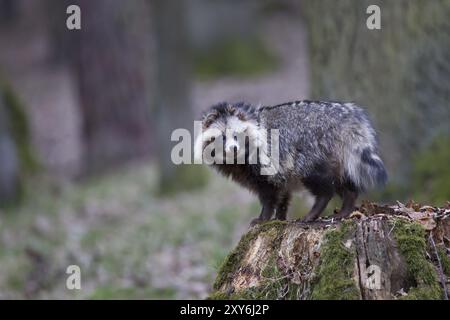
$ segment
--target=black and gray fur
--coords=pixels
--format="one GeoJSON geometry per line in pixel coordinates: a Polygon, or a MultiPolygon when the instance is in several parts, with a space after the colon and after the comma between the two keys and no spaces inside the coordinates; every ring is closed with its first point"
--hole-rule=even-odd
{"type": "MultiPolygon", "coordinates": [[[[249,164],[247,160],[245,164],[212,164],[218,171],[255,193],[262,204],[261,214],[254,222],[269,220],[276,213],[276,219],[285,220],[292,192],[305,186],[315,197],[315,203],[303,220],[307,222],[317,219],[326,207],[331,198],[337,193],[343,200],[341,210],[334,217],[345,218],[354,210],[355,202],[359,194],[377,185],[384,185],[388,177],[383,162],[377,154],[377,141],[376,134],[365,111],[353,103],[313,101],[296,101],[273,106],[262,106],[258,107],[243,103],[232,104],[220,103],[211,107],[203,116],[203,130],[215,126],[222,129],[249,123],[260,129],[279,129],[280,169],[275,175],[260,175],[261,163],[249,164]],[[237,120],[242,123],[236,125],[237,120]]],[[[209,143],[203,140],[202,149],[209,143]]]]}

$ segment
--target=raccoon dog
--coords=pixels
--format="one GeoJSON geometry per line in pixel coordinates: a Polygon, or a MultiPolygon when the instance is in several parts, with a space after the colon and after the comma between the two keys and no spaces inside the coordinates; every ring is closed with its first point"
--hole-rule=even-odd
{"type": "Polygon", "coordinates": [[[196,158],[203,156],[207,147],[216,144],[223,148],[213,149],[212,156],[222,156],[227,161],[217,161],[210,164],[218,171],[256,194],[262,205],[261,215],[251,224],[268,220],[275,214],[276,219],[285,220],[292,193],[304,187],[315,196],[315,203],[307,215],[303,218],[304,223],[313,221],[319,217],[332,197],[337,193],[342,199],[342,207],[334,218],[345,218],[353,212],[358,195],[370,188],[385,184],[387,175],[383,162],[377,154],[377,140],[375,131],[365,111],[353,103],[314,101],[296,101],[272,106],[255,106],[244,103],[229,104],[225,102],[212,106],[202,117],[203,132],[196,140],[194,151],[196,158]],[[269,153],[273,143],[269,138],[270,134],[275,128],[278,133],[278,169],[272,174],[260,174],[263,167],[262,155],[269,153]],[[256,147],[256,161],[251,162],[252,147],[256,147]],[[239,153],[244,161],[228,161],[237,160],[239,153]]]}

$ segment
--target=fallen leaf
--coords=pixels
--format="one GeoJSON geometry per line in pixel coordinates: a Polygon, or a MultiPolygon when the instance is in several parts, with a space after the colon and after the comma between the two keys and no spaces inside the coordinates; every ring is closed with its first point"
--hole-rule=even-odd
{"type": "Polygon", "coordinates": [[[359,211],[355,211],[348,217],[353,218],[363,219],[367,217],[362,213],[359,211]]]}
{"type": "Polygon", "coordinates": [[[418,222],[423,225],[426,230],[431,230],[435,228],[436,227],[436,223],[434,219],[434,215],[431,213],[424,211],[426,212],[420,212],[414,211],[416,212],[412,212],[408,213],[408,216],[412,219],[418,222]]]}
{"type": "Polygon", "coordinates": [[[418,210],[422,211],[435,212],[435,208],[434,207],[425,205],[426,206],[423,206],[418,210]]]}

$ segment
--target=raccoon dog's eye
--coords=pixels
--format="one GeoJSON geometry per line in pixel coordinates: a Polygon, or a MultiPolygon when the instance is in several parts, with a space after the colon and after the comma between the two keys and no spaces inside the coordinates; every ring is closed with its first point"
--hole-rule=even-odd
{"type": "Polygon", "coordinates": [[[211,125],[213,121],[211,119],[207,119],[204,121],[204,125],[206,129],[207,128],[211,125]]]}

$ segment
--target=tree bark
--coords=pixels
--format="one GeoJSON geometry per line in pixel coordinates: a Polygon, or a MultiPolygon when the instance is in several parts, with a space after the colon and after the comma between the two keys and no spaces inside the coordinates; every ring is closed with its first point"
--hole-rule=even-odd
{"type": "Polygon", "coordinates": [[[148,15],[144,15],[147,7],[145,2],[141,1],[100,0],[96,1],[77,0],[73,2],[81,7],[81,31],[65,31],[77,36],[73,45],[75,66],[78,76],[84,130],[83,135],[86,151],[85,161],[86,173],[92,173],[146,155],[150,150],[151,137],[150,108],[148,77],[149,53],[146,22],[148,22],[148,15]]]}
{"type": "Polygon", "coordinates": [[[199,166],[189,165],[176,166],[171,159],[171,152],[173,145],[171,141],[171,135],[175,129],[188,129],[193,137],[194,116],[191,106],[191,82],[192,76],[189,40],[186,19],[186,1],[162,0],[154,0],[153,4],[154,22],[156,33],[157,61],[157,74],[155,95],[156,105],[155,116],[158,120],[156,126],[158,139],[158,163],[160,171],[160,193],[165,194],[204,185],[205,180],[204,171],[199,166]]]}
{"type": "Polygon", "coordinates": [[[17,17],[18,11],[18,1],[10,0],[0,0],[0,24],[5,24],[13,22],[17,17]]]}
{"type": "Polygon", "coordinates": [[[450,206],[442,208],[422,207],[415,204],[391,206],[379,206],[372,204],[364,204],[351,218],[342,222],[323,220],[309,224],[294,222],[272,221],[252,228],[242,238],[238,245],[225,260],[218,273],[210,299],[362,299],[369,300],[392,299],[444,299],[450,270],[450,262],[447,249],[450,245],[450,206]],[[431,245],[431,238],[435,246],[431,245]]]}
{"type": "Polygon", "coordinates": [[[429,145],[430,141],[440,133],[449,135],[450,108],[448,108],[449,91],[446,85],[450,80],[450,19],[450,2],[445,0],[429,1],[385,1],[381,7],[381,30],[371,30],[367,28],[366,21],[369,16],[365,10],[375,2],[371,0],[352,1],[354,0],[329,1],[323,0],[301,1],[301,9],[307,27],[310,57],[312,99],[340,99],[364,103],[370,113],[373,117],[379,131],[381,152],[384,160],[390,171],[390,182],[395,182],[403,185],[410,180],[413,167],[410,159],[429,145]]]}

